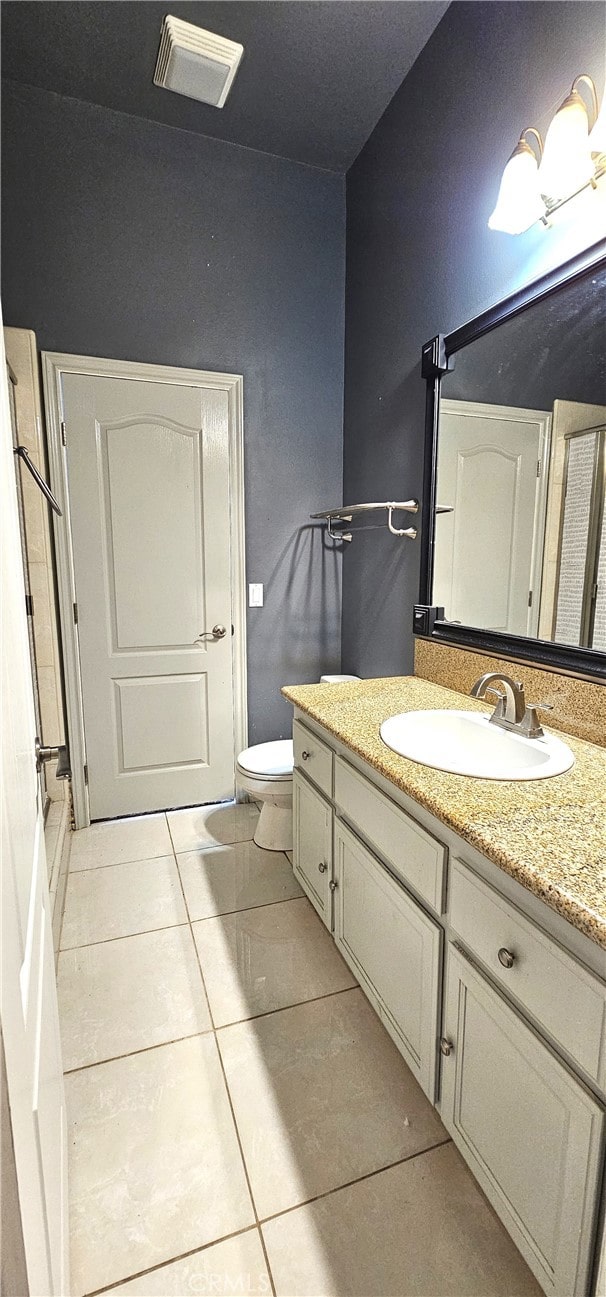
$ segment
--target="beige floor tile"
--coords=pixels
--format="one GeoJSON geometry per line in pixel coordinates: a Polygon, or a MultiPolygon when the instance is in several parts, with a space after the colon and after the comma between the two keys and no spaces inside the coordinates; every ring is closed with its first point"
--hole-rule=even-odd
{"type": "Polygon", "coordinates": [[[61,942],[64,949],[184,923],[187,918],[175,859],[171,856],[157,858],[70,874],[68,881],[61,942]]]}
{"type": "Polygon", "coordinates": [[[70,867],[71,872],[108,865],[147,859],[172,853],[172,847],[165,814],[157,814],[97,823],[85,829],[75,831],[72,836],[70,867]]]}
{"type": "Polygon", "coordinates": [[[302,896],[303,892],[295,878],[292,868],[284,853],[263,850],[250,841],[181,854],[177,858],[191,920],[196,920],[302,896]]]}
{"type": "Polygon", "coordinates": [[[258,1230],[249,1230],[231,1239],[222,1241],[179,1261],[174,1262],[151,1273],[111,1289],[109,1293],[126,1297],[183,1297],[187,1294],[214,1297],[251,1297],[271,1294],[271,1287],[258,1230]]]}
{"type": "Polygon", "coordinates": [[[212,1015],[216,1026],[221,1026],[344,989],[355,984],[355,980],[338,952],[332,939],[305,897],[196,922],[193,927],[212,1015]]]}
{"type": "Polygon", "coordinates": [[[64,1069],[68,1070],[209,1030],[211,1022],[190,927],[186,925],[131,936],[113,941],[62,952],[59,957],[58,984],[64,1069]]]}
{"type": "Polygon", "coordinates": [[[214,1036],[201,1035],[76,1072],[65,1077],[68,1118],[72,1291],[76,1296],[112,1284],[255,1223],[214,1036]]]}
{"type": "Polygon", "coordinates": [[[325,1297],[541,1297],[541,1290],[451,1143],[266,1223],[262,1228],[278,1297],[307,1297],[317,1293],[325,1297]]]}
{"type": "Polygon", "coordinates": [[[359,988],[220,1031],[218,1039],[256,1207],[260,1217],[271,1215],[447,1139],[446,1131],[359,988]]]}
{"type": "Polygon", "coordinates": [[[257,807],[251,803],[236,804],[229,803],[168,812],[168,821],[175,852],[180,853],[217,845],[223,845],[252,839],[259,814],[257,807]]]}

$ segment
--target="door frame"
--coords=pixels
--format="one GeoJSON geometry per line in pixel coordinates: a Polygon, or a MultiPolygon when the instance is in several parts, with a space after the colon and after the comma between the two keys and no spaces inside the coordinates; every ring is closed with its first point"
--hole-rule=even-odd
{"type": "Polygon", "coordinates": [[[64,416],[61,385],[64,374],[74,374],[203,387],[226,391],[228,399],[229,481],[231,528],[230,554],[232,595],[232,661],[233,677],[234,759],[248,745],[244,485],[243,382],[242,375],[44,351],[41,355],[51,486],[64,511],[62,517],[53,514],[60,624],[64,664],[66,709],[69,737],[75,828],[83,828],[90,824],[88,789],[85,776],[86,750],[78,629],[74,614],[76,600],[64,416]]]}
{"type": "Polygon", "coordinates": [[[524,634],[537,637],[542,589],[543,563],[545,540],[553,414],[549,411],[533,410],[523,407],[510,407],[492,403],[451,399],[440,400],[440,413],[463,414],[473,417],[490,418],[505,418],[514,423],[538,423],[539,435],[537,485],[533,523],[533,533],[529,579],[530,589],[533,593],[533,604],[524,634]]]}

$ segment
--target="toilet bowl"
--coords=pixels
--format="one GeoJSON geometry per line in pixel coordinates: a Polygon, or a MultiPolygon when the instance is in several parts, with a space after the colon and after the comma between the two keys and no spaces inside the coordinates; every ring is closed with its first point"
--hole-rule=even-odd
{"type": "Polygon", "coordinates": [[[268,850],[281,851],[291,850],[293,843],[292,808],[293,776],[293,743],[291,739],[263,743],[244,750],[237,759],[236,771],[237,783],[255,800],[263,804],[253,840],[258,846],[268,850]]]}
{"type": "MultiPolygon", "coordinates": [[[[292,850],[293,842],[292,798],[293,792],[293,743],[291,739],[267,742],[250,747],[239,754],[236,765],[236,779],[239,786],[254,800],[263,804],[253,840],[258,846],[267,850],[284,851],[292,850]]],[[[360,679],[350,675],[327,675],[321,677],[321,683],[332,684],[360,679]]]]}

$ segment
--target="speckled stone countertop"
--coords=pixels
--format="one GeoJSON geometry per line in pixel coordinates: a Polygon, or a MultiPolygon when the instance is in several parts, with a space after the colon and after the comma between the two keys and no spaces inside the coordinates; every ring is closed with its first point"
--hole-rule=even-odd
{"type": "Polygon", "coordinates": [[[595,942],[606,950],[606,752],[600,747],[567,735],[566,740],[576,757],[574,768],[561,775],[539,781],[495,781],[452,774],[416,763],[393,752],[380,740],[379,725],[390,716],[404,711],[440,708],[486,711],[486,706],[471,698],[415,677],[398,677],[330,685],[320,684],[284,687],[284,696],[385,777],[595,942]]]}

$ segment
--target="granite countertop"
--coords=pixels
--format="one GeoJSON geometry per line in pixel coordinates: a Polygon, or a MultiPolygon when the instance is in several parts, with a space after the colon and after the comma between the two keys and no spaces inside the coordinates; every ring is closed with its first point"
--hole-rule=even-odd
{"type": "Polygon", "coordinates": [[[417,677],[396,677],[328,685],[320,684],[284,687],[284,696],[380,773],[600,946],[606,950],[606,750],[578,738],[563,736],[576,757],[574,768],[561,775],[539,781],[495,781],[452,774],[416,763],[393,752],[381,740],[378,727],[387,717],[404,711],[440,708],[487,711],[486,706],[469,697],[417,677]]]}

